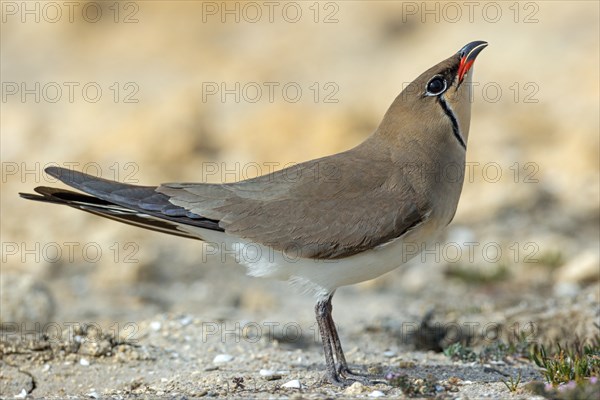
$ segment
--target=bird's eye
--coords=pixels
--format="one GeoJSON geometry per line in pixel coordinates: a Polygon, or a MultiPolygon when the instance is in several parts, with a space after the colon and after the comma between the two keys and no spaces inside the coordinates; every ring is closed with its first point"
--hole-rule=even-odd
{"type": "Polygon", "coordinates": [[[446,80],[439,76],[434,76],[428,83],[426,87],[427,93],[427,95],[438,95],[445,91],[447,87],[447,85],[446,80]]]}

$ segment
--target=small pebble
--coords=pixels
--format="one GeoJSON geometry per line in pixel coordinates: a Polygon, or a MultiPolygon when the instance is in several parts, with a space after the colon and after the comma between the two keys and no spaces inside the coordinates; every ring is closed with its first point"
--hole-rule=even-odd
{"type": "Polygon", "coordinates": [[[150,328],[155,331],[156,331],[160,330],[162,325],[161,322],[157,321],[154,321],[150,323],[150,328]]]}
{"type": "Polygon", "coordinates": [[[282,385],[283,388],[300,389],[302,388],[302,385],[300,381],[298,380],[292,380],[282,385]]]}
{"type": "Polygon", "coordinates": [[[227,354],[219,354],[213,359],[213,363],[224,363],[231,362],[234,358],[234,356],[227,354]]]}
{"type": "Polygon", "coordinates": [[[19,399],[23,398],[23,399],[27,397],[27,391],[25,389],[21,389],[23,390],[17,395],[15,395],[15,398],[19,399]]]}
{"type": "Polygon", "coordinates": [[[85,366],[89,366],[90,364],[89,360],[88,360],[85,358],[81,358],[79,363],[81,364],[79,365],[85,366]]]}
{"type": "Polygon", "coordinates": [[[378,397],[383,397],[386,395],[382,392],[377,390],[375,390],[368,394],[369,397],[380,398],[378,397]]]}
{"type": "Polygon", "coordinates": [[[188,325],[193,321],[192,317],[188,316],[182,317],[179,321],[182,326],[184,326],[188,325]]]}
{"type": "Polygon", "coordinates": [[[390,358],[395,357],[397,353],[395,351],[387,350],[389,351],[385,351],[383,354],[385,357],[390,358]]]}
{"type": "Polygon", "coordinates": [[[98,399],[100,397],[98,393],[93,391],[89,393],[88,392],[87,396],[94,399],[98,399]]]}
{"type": "Polygon", "coordinates": [[[282,374],[281,374],[277,371],[264,369],[260,369],[259,373],[264,379],[268,381],[281,379],[282,378],[282,374]]]}
{"type": "Polygon", "coordinates": [[[355,395],[364,393],[365,389],[364,385],[362,383],[358,382],[354,382],[351,386],[347,387],[344,391],[344,394],[351,395],[355,395]]]}

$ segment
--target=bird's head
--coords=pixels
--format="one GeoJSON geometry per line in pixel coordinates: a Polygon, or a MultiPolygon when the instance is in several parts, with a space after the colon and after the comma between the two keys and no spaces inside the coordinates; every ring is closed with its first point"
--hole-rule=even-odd
{"type": "Polygon", "coordinates": [[[422,142],[448,143],[448,134],[455,144],[465,149],[470,125],[470,113],[472,98],[471,80],[473,71],[472,67],[476,57],[488,44],[483,41],[475,41],[466,45],[455,54],[427,70],[408,85],[396,99],[386,114],[381,127],[389,133],[393,131],[400,132],[410,140],[415,139],[414,135],[421,135],[417,139],[422,142]]]}

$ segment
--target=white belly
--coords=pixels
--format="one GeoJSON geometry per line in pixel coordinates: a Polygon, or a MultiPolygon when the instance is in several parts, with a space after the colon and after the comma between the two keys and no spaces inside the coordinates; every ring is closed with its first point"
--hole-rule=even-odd
{"type": "Polygon", "coordinates": [[[298,257],[294,254],[287,254],[259,244],[242,240],[224,233],[186,226],[185,230],[198,235],[206,242],[218,249],[218,260],[224,260],[220,255],[224,254],[234,257],[235,261],[247,267],[249,276],[264,277],[286,280],[299,285],[317,297],[324,297],[339,287],[354,284],[372,279],[382,275],[398,267],[417,255],[436,230],[424,223],[403,236],[376,248],[346,258],[333,260],[317,260],[298,257]]]}

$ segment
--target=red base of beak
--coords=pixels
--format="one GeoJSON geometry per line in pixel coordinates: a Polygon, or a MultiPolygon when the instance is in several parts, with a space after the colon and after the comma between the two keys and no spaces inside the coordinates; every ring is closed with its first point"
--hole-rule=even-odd
{"type": "Polygon", "coordinates": [[[468,44],[463,47],[458,53],[461,57],[457,75],[458,77],[458,81],[461,82],[466,74],[472,66],[477,56],[487,45],[487,43],[483,41],[476,41],[468,44]]]}
{"type": "Polygon", "coordinates": [[[461,83],[463,79],[466,74],[470,69],[474,63],[474,59],[472,59],[467,61],[467,57],[466,56],[461,59],[459,66],[458,73],[458,79],[461,83]]]}

